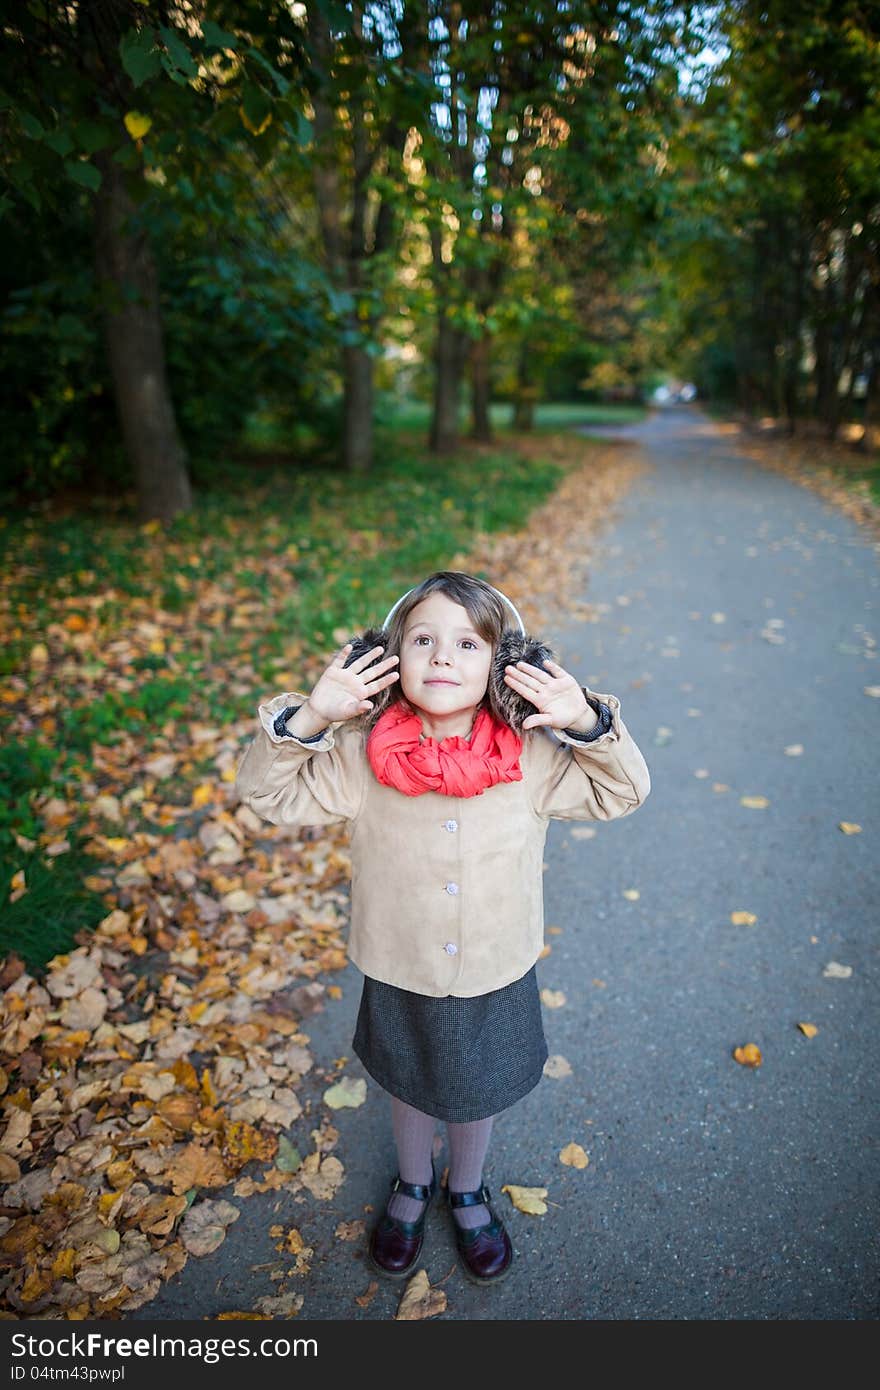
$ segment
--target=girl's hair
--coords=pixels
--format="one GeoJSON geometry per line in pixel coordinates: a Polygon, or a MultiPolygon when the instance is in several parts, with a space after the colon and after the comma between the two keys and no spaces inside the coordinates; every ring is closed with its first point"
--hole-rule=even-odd
{"type": "MultiPolygon", "coordinates": [[[[410,612],[431,593],[440,592],[464,607],[475,629],[492,647],[493,661],[498,642],[506,628],[514,625],[513,617],[508,607],[482,579],[461,571],[440,571],[432,574],[414,589],[398,606],[385,633],[385,650],[379,660],[395,654],[400,658],[404,632],[410,612]]],[[[374,709],[359,716],[364,730],[369,732],[385,710],[398,699],[406,708],[410,708],[397,680],[373,697],[374,709]]],[[[505,715],[495,698],[495,689],[491,668],[486,692],[477,708],[488,708],[495,718],[504,721],[505,715]]]]}

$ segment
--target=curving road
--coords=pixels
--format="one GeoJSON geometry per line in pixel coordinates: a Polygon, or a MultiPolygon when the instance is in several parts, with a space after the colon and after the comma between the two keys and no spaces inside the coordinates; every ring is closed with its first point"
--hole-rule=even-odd
{"type": "MultiPolygon", "coordinates": [[[[639,442],[647,466],[601,539],[585,600],[604,606],[601,624],[563,622],[550,635],[561,661],[594,689],[613,692],[652,772],[652,796],[636,814],[582,836],[554,821],[548,839],[545,910],[553,953],[539,964],[541,986],[565,992],[566,1004],[544,1014],[550,1051],[567,1059],[572,1074],[542,1084],[496,1121],[485,1176],[514,1237],[516,1269],[498,1289],[475,1288],[459,1272],[446,1214],[438,1204],[429,1216],[423,1264],[448,1295],[447,1319],[870,1319],[878,1316],[878,926],[880,922],[880,702],[863,691],[880,685],[880,546],[818,496],[751,462],[696,408],[675,407],[616,433],[639,442]],[[548,1188],[550,1210],[540,1218],[514,1212],[499,1187],[509,1182],[548,1188]],[[572,1140],[590,1154],[586,1170],[563,1166],[557,1155],[572,1140]],[[731,1049],[752,1041],[764,1056],[757,1070],[737,1064],[731,1049]],[[830,961],[852,971],[844,979],[823,974],[830,961]],[[753,913],[754,925],[733,925],[733,912],[753,913]],[[743,806],[743,796],[767,798],[763,808],[743,806]],[[796,1027],[803,1021],[819,1029],[810,1039],[796,1027]],[[839,822],[857,823],[862,833],[844,834],[839,822]]],[[[335,1239],[335,1226],[382,1202],[396,1164],[385,1099],[370,1078],[364,1107],[336,1112],[346,1179],[333,1203],[297,1205],[283,1193],[251,1198],[216,1255],[195,1260],[132,1319],[196,1318],[253,1307],[256,1298],[277,1292],[266,1271],[277,1260],[270,1224],[297,1225],[315,1253],[310,1274],[285,1283],[305,1294],[299,1319],[392,1319],[401,1289],[384,1281],[366,1309],[354,1302],[371,1281],[360,1246],[335,1239]]],[[[347,1074],[366,1075],[349,1050],[361,979],[352,966],[336,977],[344,996],[307,1022],[313,1052],[323,1065],[348,1054],[347,1074]]],[[[292,1137],[306,1142],[327,1081],[315,1077],[315,1110],[292,1137]]]]}

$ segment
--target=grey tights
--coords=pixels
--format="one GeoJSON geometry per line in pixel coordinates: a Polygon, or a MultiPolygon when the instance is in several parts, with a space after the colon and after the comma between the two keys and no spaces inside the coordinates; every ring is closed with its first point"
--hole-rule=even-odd
{"type": "MultiPolygon", "coordinates": [[[[432,1176],[431,1156],[437,1120],[392,1096],[392,1123],[398,1155],[400,1176],[404,1181],[428,1185],[432,1176]]],[[[494,1116],[482,1120],[466,1123],[447,1122],[450,1155],[448,1185],[451,1191],[472,1191],[479,1188],[494,1116]]],[[[420,1217],[424,1208],[424,1202],[401,1193],[394,1193],[388,1202],[388,1214],[404,1221],[413,1221],[420,1217]]],[[[489,1220],[489,1211],[483,1203],[453,1210],[454,1218],[462,1227],[469,1228],[484,1224],[489,1220]]]]}

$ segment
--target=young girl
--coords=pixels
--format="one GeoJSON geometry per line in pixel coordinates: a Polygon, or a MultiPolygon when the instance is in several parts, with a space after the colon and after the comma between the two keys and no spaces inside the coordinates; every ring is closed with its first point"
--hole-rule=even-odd
{"type": "Polygon", "coordinates": [[[421,1251],[425,1214],[438,1186],[431,1153],[437,1120],[447,1122],[450,1157],[447,1191],[462,1268],[476,1283],[495,1283],[508,1273],[513,1253],[509,1236],[481,1179],[493,1118],[536,1086],[548,1056],[534,966],[543,948],[543,852],[549,819],[610,820],[631,813],[647,798],[651,784],[644,758],[620,718],[619,699],[581,687],[525,629],[511,601],[483,580],[460,571],[439,571],[397,600],[381,629],[371,629],[339,650],[309,695],[287,692],[258,707],[260,730],[240,761],[235,789],[257,815],[274,824],[310,825],[350,821],[352,873],[349,955],[365,977],[352,1048],[374,1080],[389,1093],[399,1167],[385,1212],[370,1233],[369,1260],[378,1273],[400,1279],[412,1271],[421,1251]]]}

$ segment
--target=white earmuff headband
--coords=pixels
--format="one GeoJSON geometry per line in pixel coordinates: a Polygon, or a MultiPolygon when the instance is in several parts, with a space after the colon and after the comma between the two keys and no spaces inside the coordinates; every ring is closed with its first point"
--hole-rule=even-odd
{"type": "MultiPolygon", "coordinates": [[[[519,613],[509,598],[500,591],[494,588],[494,586],[488,585],[488,586],[512,611],[518,623],[521,634],[525,635],[525,628],[519,613]]],[[[383,631],[387,629],[388,625],[397,609],[404,600],[413,590],[414,586],[401,596],[392,607],[382,625],[383,631]]]]}

